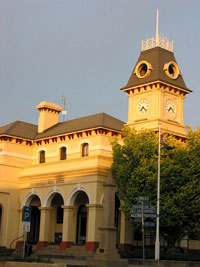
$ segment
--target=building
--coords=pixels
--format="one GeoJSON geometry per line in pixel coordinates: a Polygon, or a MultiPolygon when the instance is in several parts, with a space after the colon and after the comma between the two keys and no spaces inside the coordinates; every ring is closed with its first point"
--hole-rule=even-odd
{"type": "MultiPolygon", "coordinates": [[[[112,163],[112,152],[110,141],[115,136],[123,143],[122,129],[125,123],[104,113],[89,116],[59,123],[58,117],[62,109],[59,105],[43,101],[36,107],[39,111],[38,126],[19,121],[0,127],[0,180],[1,184],[0,195],[0,246],[9,247],[12,240],[23,235],[22,228],[22,206],[31,206],[32,210],[30,231],[27,236],[27,241],[32,244],[37,244],[37,248],[41,249],[49,244],[58,244],[62,250],[66,250],[73,244],[85,244],[86,251],[94,251],[98,247],[100,235],[98,229],[101,225],[103,193],[103,185],[107,178],[108,172],[112,163]]],[[[127,93],[129,99],[128,118],[127,125],[138,130],[144,128],[157,130],[160,122],[164,129],[182,141],[185,137],[185,128],[183,118],[183,107],[185,95],[191,92],[186,86],[173,53],[173,44],[157,33],[156,38],[149,39],[142,43],[142,51],[126,86],[121,89],[127,93]]],[[[117,244],[122,249],[129,249],[133,242],[132,228],[119,209],[120,202],[116,193],[115,210],[115,225],[117,229],[117,244]]],[[[23,237],[16,242],[18,248],[23,246],[23,237]]]]}

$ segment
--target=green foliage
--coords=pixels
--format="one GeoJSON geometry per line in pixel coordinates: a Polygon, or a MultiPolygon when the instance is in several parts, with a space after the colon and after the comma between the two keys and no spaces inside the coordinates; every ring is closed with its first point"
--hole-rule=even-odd
{"type": "MultiPolygon", "coordinates": [[[[161,250],[160,255],[160,259],[163,260],[168,260],[187,261],[200,261],[200,254],[199,250],[192,250],[188,252],[184,252],[183,250],[172,248],[174,249],[169,249],[165,251],[166,250],[161,250]]],[[[142,259],[143,253],[142,248],[134,248],[134,250],[132,251],[120,251],[120,256],[123,258],[142,259]]],[[[155,257],[155,252],[154,248],[147,248],[145,251],[145,258],[148,259],[154,259],[155,257]]],[[[130,263],[132,263],[131,261],[130,259],[130,263]]]]}
{"type": "MultiPolygon", "coordinates": [[[[175,243],[187,235],[199,236],[200,232],[200,127],[195,131],[190,130],[188,134],[186,143],[182,143],[177,141],[171,137],[166,137],[168,143],[176,148],[172,150],[168,150],[161,146],[161,174],[160,179],[161,183],[160,190],[160,232],[167,242],[169,247],[175,247],[175,243]]],[[[124,144],[120,145],[115,139],[112,144],[113,148],[113,157],[114,157],[112,169],[115,181],[118,186],[119,195],[123,202],[122,208],[126,215],[129,216],[128,212],[133,204],[137,202],[135,197],[142,196],[148,196],[150,200],[149,204],[156,205],[157,193],[158,150],[158,135],[151,131],[144,131],[139,133],[129,128],[125,128],[123,133],[124,137],[124,144]]]]}

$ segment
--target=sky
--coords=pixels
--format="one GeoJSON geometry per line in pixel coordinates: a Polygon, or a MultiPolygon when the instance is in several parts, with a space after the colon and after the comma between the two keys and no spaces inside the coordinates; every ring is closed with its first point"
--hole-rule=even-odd
{"type": "Polygon", "coordinates": [[[0,126],[18,120],[37,124],[39,112],[35,107],[42,101],[48,101],[62,105],[62,96],[66,97],[67,120],[103,112],[107,113],[127,123],[128,111],[128,97],[119,89],[126,85],[141,51],[141,41],[156,35],[156,9],[159,8],[159,32],[174,42],[174,53],[178,64],[187,87],[193,91],[184,99],[184,122],[195,129],[200,123],[200,114],[199,110],[200,102],[200,0],[171,0],[165,1],[155,0],[25,0],[0,0],[0,126]]]}

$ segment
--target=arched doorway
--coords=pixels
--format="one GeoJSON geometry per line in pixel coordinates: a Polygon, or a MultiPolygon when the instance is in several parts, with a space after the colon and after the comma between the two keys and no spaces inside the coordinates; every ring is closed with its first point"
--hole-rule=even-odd
{"type": "Polygon", "coordinates": [[[51,212],[51,218],[50,237],[50,242],[53,244],[60,244],[60,243],[62,240],[63,222],[63,210],[62,206],[64,205],[63,197],[58,193],[55,193],[52,197],[51,203],[50,205],[52,209],[51,212]]]}
{"type": "Polygon", "coordinates": [[[89,204],[89,200],[87,194],[83,191],[79,191],[75,199],[74,206],[76,207],[77,211],[77,218],[76,237],[76,243],[79,244],[83,244],[86,242],[87,230],[87,209],[86,205],[89,204]]]}
{"type": "Polygon", "coordinates": [[[33,195],[31,198],[29,205],[31,208],[31,217],[30,232],[27,233],[27,242],[30,244],[35,244],[37,243],[39,239],[40,223],[40,212],[39,208],[41,205],[41,203],[39,198],[37,195],[33,195]]]}

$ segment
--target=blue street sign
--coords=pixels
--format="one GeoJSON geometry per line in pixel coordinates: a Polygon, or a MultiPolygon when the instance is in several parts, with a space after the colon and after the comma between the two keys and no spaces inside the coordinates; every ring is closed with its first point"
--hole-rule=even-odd
{"type": "Polygon", "coordinates": [[[31,207],[29,206],[25,206],[23,207],[22,216],[22,221],[25,222],[30,222],[31,218],[31,207]]]}
{"type": "Polygon", "coordinates": [[[141,213],[141,209],[132,209],[128,212],[131,213],[141,213]]]}
{"type": "Polygon", "coordinates": [[[155,225],[155,223],[151,222],[144,222],[145,227],[146,226],[149,226],[154,227],[155,225]]]}

